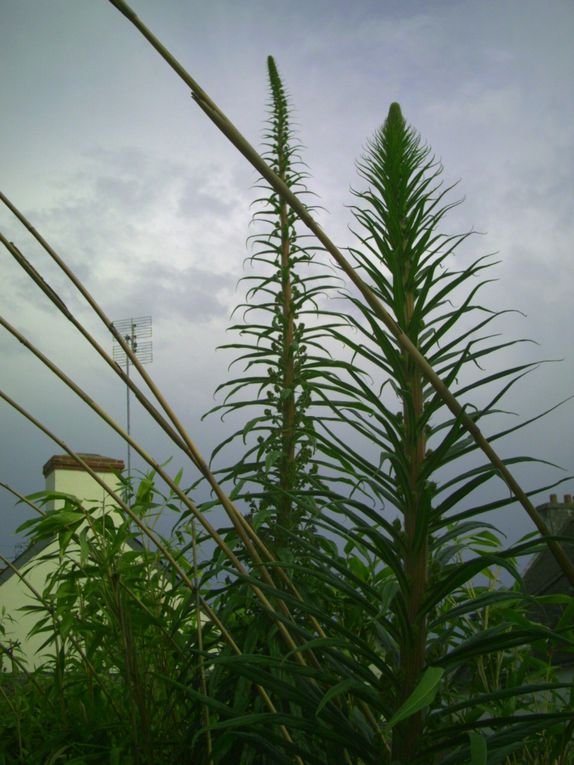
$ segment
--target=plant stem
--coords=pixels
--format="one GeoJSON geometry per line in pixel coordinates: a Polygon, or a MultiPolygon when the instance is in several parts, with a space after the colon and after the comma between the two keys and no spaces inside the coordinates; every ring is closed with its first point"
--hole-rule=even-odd
{"type": "MultiPolygon", "coordinates": [[[[409,470],[409,485],[404,508],[405,551],[404,555],[406,579],[409,585],[406,607],[407,631],[406,639],[400,648],[400,667],[403,680],[401,703],[410,696],[419,681],[426,662],[427,626],[425,617],[419,614],[428,579],[428,550],[429,544],[421,474],[426,452],[426,436],[424,427],[420,426],[423,413],[423,378],[420,370],[407,352],[403,349],[402,362],[406,384],[403,396],[403,432],[405,455],[409,470]]],[[[408,764],[415,754],[423,731],[423,714],[420,710],[395,729],[392,740],[392,758],[408,764]]],[[[400,263],[402,272],[401,287],[404,294],[404,315],[401,322],[406,333],[410,335],[415,304],[415,293],[409,278],[411,266],[407,242],[401,241],[400,263]]],[[[418,344],[418,333],[414,332],[413,343],[418,344]]]]}
{"type": "MultiPolygon", "coordinates": [[[[291,529],[293,525],[291,496],[296,478],[296,423],[294,333],[294,315],[291,260],[292,242],[291,222],[287,202],[278,195],[279,209],[281,293],[282,320],[281,325],[281,376],[280,395],[281,454],[279,483],[280,491],[277,520],[280,527],[291,529]]],[[[272,57],[268,57],[269,74],[274,101],[276,160],[277,174],[286,185],[290,185],[289,131],[286,101],[282,85],[272,57]]]]}

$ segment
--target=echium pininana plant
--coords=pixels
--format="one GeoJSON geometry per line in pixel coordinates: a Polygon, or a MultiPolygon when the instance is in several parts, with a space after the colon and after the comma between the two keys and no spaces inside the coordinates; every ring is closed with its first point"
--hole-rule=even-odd
{"type": "MultiPolygon", "coordinates": [[[[482,513],[511,504],[509,495],[487,504],[475,493],[498,474],[490,463],[468,461],[481,453],[437,395],[410,355],[399,347],[367,303],[351,297],[356,310],[347,316],[357,335],[340,335],[354,353],[355,368],[368,371],[371,381],[351,370],[330,380],[338,389],[336,417],[355,434],[344,438],[327,417],[317,439],[348,474],[366,497],[362,507],[358,495],[343,511],[347,518],[345,537],[354,539],[354,551],[369,564],[369,582],[379,590],[385,607],[374,620],[364,618],[351,628],[383,649],[386,716],[394,713],[415,691],[428,669],[438,672],[454,669],[479,646],[487,653],[493,642],[487,630],[466,640],[457,629],[461,613],[479,613],[482,606],[464,591],[463,585],[493,564],[503,566],[516,577],[510,550],[488,553],[468,547],[468,558],[454,560],[458,540],[477,528],[487,528],[482,513]]],[[[450,269],[450,257],[469,234],[449,235],[441,232],[441,222],[453,204],[445,200],[449,190],[440,183],[441,168],[414,130],[405,122],[398,104],[392,104],[384,125],[375,133],[358,168],[368,189],[356,193],[355,215],[359,245],[352,250],[358,267],[399,326],[465,406],[476,423],[496,414],[499,400],[534,364],[524,364],[487,373],[477,364],[518,341],[495,342],[485,328],[501,314],[476,303],[474,297],[487,280],[476,279],[489,264],[484,257],[457,271],[450,269]],[[479,399],[493,384],[495,388],[486,401],[479,399]]],[[[421,708],[392,728],[391,761],[399,763],[432,762],[424,734],[449,716],[447,705],[430,716],[421,708]]],[[[536,640],[536,628],[517,637],[510,622],[501,642],[536,640]]],[[[469,703],[478,716],[488,709],[487,697],[477,693],[469,703]]],[[[466,735],[462,726],[447,733],[442,745],[453,746],[466,735]]],[[[329,521],[326,513],[321,522],[341,532],[340,515],[329,521]]],[[[493,441],[521,428],[524,423],[489,435],[493,441]]],[[[529,462],[529,457],[513,457],[508,463],[529,462]]],[[[517,593],[500,593],[496,596],[511,601],[517,593]]]]}
{"type": "MultiPolygon", "coordinates": [[[[284,549],[288,533],[313,526],[308,492],[317,482],[317,467],[313,460],[315,445],[315,429],[311,409],[315,382],[321,375],[321,366],[328,363],[321,339],[325,334],[319,302],[333,280],[333,275],[316,266],[313,246],[302,243],[304,238],[297,230],[296,216],[275,191],[263,182],[259,187],[266,193],[255,202],[260,206],[254,216],[254,223],[263,230],[250,238],[255,251],[249,261],[259,272],[244,279],[252,284],[242,306],[244,321],[230,329],[240,335],[240,341],[222,347],[241,351],[236,362],[245,363],[244,375],[219,386],[218,391],[228,391],[225,402],[211,411],[223,414],[249,409],[254,413],[247,423],[215,449],[213,457],[228,443],[241,438],[249,447],[238,463],[222,471],[223,477],[236,483],[235,495],[249,500],[253,522],[268,527],[268,539],[284,549]],[[306,489],[307,499],[300,496],[306,489]]],[[[265,159],[287,186],[300,196],[310,194],[303,183],[306,177],[290,125],[288,100],[272,56],[267,61],[271,94],[269,127],[265,134],[265,159]]]]}

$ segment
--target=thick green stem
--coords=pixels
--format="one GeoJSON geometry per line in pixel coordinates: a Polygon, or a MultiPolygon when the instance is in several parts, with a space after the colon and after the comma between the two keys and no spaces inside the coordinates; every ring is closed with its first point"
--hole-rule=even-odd
{"type": "MultiPolygon", "coordinates": [[[[277,252],[277,266],[280,274],[279,317],[279,373],[277,382],[279,439],[281,456],[279,464],[278,487],[279,491],[276,497],[276,508],[278,528],[276,540],[280,548],[286,545],[287,539],[284,530],[292,530],[296,524],[293,512],[293,493],[297,483],[297,412],[295,390],[296,385],[295,330],[295,308],[293,300],[293,265],[292,258],[296,236],[292,223],[292,215],[286,202],[280,195],[274,195],[274,202],[278,215],[279,246],[277,252]]],[[[292,176],[288,104],[274,60],[270,55],[267,62],[273,100],[272,133],[273,148],[271,158],[276,174],[287,187],[293,186],[292,176]]]]}
{"type": "Polygon", "coordinates": [[[283,328],[282,335],[282,373],[281,430],[282,452],[280,472],[280,495],[278,505],[278,524],[288,528],[292,525],[292,503],[291,494],[293,490],[296,473],[296,417],[294,351],[294,317],[292,293],[290,255],[291,245],[289,231],[288,209],[286,203],[281,199],[280,206],[281,250],[281,271],[283,328]]]}
{"type": "MultiPolygon", "coordinates": [[[[428,574],[428,537],[421,474],[426,451],[426,436],[424,428],[420,427],[423,411],[423,376],[408,354],[403,351],[403,362],[406,385],[403,400],[404,438],[405,455],[409,466],[409,480],[408,493],[405,499],[404,515],[405,573],[409,588],[406,594],[407,630],[400,651],[400,665],[403,682],[401,703],[408,698],[418,684],[426,662],[427,627],[425,618],[419,615],[427,584],[428,574]]],[[[423,715],[420,711],[395,728],[392,745],[393,759],[409,764],[414,756],[423,731],[423,715]]],[[[405,296],[404,328],[408,335],[414,311],[414,292],[410,289],[405,296]]],[[[407,275],[403,279],[403,287],[407,286],[407,275]]],[[[418,337],[413,337],[413,343],[418,345],[418,337]]]]}

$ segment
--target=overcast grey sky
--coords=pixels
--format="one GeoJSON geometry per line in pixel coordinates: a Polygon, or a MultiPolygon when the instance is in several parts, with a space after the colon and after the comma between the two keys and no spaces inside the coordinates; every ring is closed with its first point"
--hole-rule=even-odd
{"type": "MultiPolygon", "coordinates": [[[[504,327],[510,336],[530,337],[541,344],[511,350],[507,362],[536,358],[562,358],[561,364],[543,367],[518,389],[511,405],[523,418],[574,393],[572,307],[574,223],[574,99],[574,6],[570,0],[510,0],[499,2],[450,0],[261,1],[133,0],[133,8],[252,142],[260,144],[267,99],[266,56],[273,54],[292,100],[311,175],[309,185],[326,208],[319,221],[340,245],[349,244],[350,186],[358,183],[353,163],[394,99],[444,164],[446,181],[461,180],[458,190],[466,201],[449,217],[450,230],[476,229],[486,233],[467,246],[467,256],[499,251],[498,280],[483,296],[491,308],[516,307],[527,316],[509,318],[504,327]]],[[[223,342],[230,312],[237,299],[256,174],[204,117],[179,79],[107,0],[0,0],[0,187],[76,270],[112,318],[153,314],[155,360],[151,370],[206,455],[225,431],[199,422],[231,358],[214,348],[223,342]]],[[[3,252],[0,262],[0,293],[3,313],[81,382],[115,417],[124,418],[124,390],[3,252]]],[[[57,430],[75,449],[123,457],[123,445],[5,333],[0,336],[1,387],[57,430]]],[[[4,405],[0,406],[0,479],[27,493],[43,487],[41,467],[58,449],[4,405]]],[[[573,407],[571,403],[521,435],[515,446],[574,470],[573,407]]],[[[5,209],[0,209],[0,229],[25,252],[106,343],[105,334],[5,209]]],[[[22,513],[6,494],[0,496],[1,553],[11,553],[22,513]]],[[[162,458],[176,455],[136,411],[133,431],[162,458]]],[[[517,471],[527,488],[554,475],[538,469],[517,471]]],[[[528,529],[518,512],[501,520],[501,527],[513,534],[528,529]]]]}

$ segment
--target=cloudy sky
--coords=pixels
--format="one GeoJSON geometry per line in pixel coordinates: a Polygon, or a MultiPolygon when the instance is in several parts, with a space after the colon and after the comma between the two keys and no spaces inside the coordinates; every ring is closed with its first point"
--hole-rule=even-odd
{"type": "MultiPolygon", "coordinates": [[[[563,359],[540,369],[519,388],[511,405],[524,418],[574,393],[572,307],[574,224],[574,104],[571,93],[574,70],[574,7],[569,0],[508,0],[500,2],[453,0],[305,0],[246,0],[240,4],[229,0],[132,0],[133,8],[252,142],[260,144],[267,99],[266,58],[271,52],[289,91],[311,177],[309,184],[325,208],[318,219],[338,244],[350,244],[350,186],[358,185],[354,163],[395,99],[444,165],[447,182],[461,181],[456,192],[466,200],[450,215],[450,230],[476,229],[485,233],[467,246],[466,257],[497,251],[500,261],[484,300],[493,308],[514,307],[525,315],[510,317],[502,328],[508,336],[528,337],[540,343],[509,351],[508,363],[529,359],[563,359]]],[[[225,432],[214,421],[201,424],[200,417],[213,403],[213,390],[225,377],[229,356],[216,351],[238,298],[256,174],[196,107],[185,86],[108,0],[3,0],[0,33],[0,186],[74,269],[112,318],[153,315],[154,364],[150,369],[206,455],[225,432]]],[[[0,296],[3,314],[71,374],[120,421],[124,418],[124,389],[4,252],[0,260],[0,296]]],[[[0,386],[54,429],[75,449],[123,457],[123,444],[4,332],[0,337],[0,386]]],[[[3,404],[0,408],[0,479],[24,493],[42,488],[41,467],[58,448],[3,404]]],[[[521,436],[515,445],[574,472],[573,404],[568,404],[521,436]]],[[[110,341],[76,295],[5,208],[1,208],[0,230],[18,245],[104,344],[110,341]]],[[[10,555],[18,539],[13,532],[24,516],[6,493],[0,495],[0,553],[10,555]]],[[[135,409],[133,432],[162,459],[173,456],[173,472],[179,465],[176,453],[135,409]]],[[[512,535],[529,529],[519,510],[506,513],[499,526],[512,535]]],[[[539,468],[517,473],[528,489],[553,478],[555,474],[539,468]]]]}

